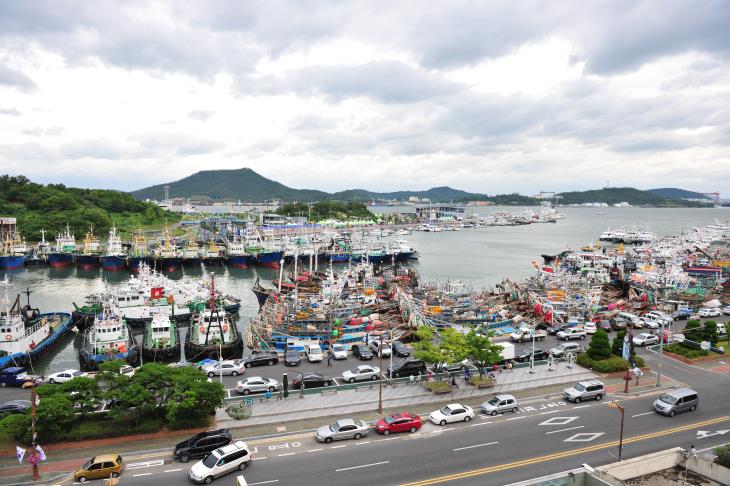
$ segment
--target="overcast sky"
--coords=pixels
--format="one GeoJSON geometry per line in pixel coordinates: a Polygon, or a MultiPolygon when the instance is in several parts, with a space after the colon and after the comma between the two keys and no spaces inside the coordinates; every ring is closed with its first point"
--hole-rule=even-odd
{"type": "Polygon", "coordinates": [[[178,179],[200,170],[248,167],[290,186],[331,191],[353,188],[376,190],[419,189],[443,185],[484,193],[555,191],[613,186],[676,187],[730,194],[730,2],[722,0],[465,2],[217,1],[186,2],[10,0],[0,2],[0,173],[23,174],[36,181],[128,190],[178,179]]]}

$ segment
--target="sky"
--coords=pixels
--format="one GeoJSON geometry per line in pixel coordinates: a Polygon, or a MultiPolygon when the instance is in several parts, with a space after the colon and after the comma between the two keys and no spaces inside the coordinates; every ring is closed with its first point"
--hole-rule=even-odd
{"type": "Polygon", "coordinates": [[[356,188],[378,191],[421,189],[442,185],[488,194],[596,189],[604,186],[675,187],[730,196],[730,2],[724,0],[508,1],[237,1],[125,1],[9,0],[0,2],[0,174],[22,174],[37,182],[127,190],[176,180],[201,170],[247,168],[292,187],[333,191],[356,188]]]}

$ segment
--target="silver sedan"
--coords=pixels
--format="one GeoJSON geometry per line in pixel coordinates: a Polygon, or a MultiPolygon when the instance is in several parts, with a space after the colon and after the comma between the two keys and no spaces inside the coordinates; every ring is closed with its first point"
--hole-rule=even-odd
{"type": "Polygon", "coordinates": [[[276,380],[271,378],[253,377],[249,377],[237,382],[237,391],[245,395],[253,393],[267,392],[265,391],[273,392],[281,389],[281,384],[276,380]]]}
{"type": "Polygon", "coordinates": [[[378,367],[367,365],[360,365],[352,369],[343,372],[342,377],[344,381],[351,383],[358,381],[371,380],[377,380],[381,371],[378,367]]]}
{"type": "Polygon", "coordinates": [[[323,426],[318,429],[316,433],[316,439],[320,442],[330,443],[335,440],[353,439],[357,440],[368,435],[370,428],[366,423],[358,419],[342,419],[328,426],[323,426]]]}

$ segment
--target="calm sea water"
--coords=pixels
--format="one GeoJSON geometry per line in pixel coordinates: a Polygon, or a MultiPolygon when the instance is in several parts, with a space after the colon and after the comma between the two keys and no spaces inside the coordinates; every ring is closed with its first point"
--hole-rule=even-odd
{"type": "MultiPolygon", "coordinates": [[[[661,235],[671,234],[720,221],[730,220],[730,208],[710,209],[598,208],[561,208],[566,217],[554,224],[537,224],[509,227],[492,227],[481,229],[467,229],[457,232],[424,233],[416,232],[406,238],[420,253],[419,261],[411,264],[421,275],[423,280],[461,280],[478,287],[498,282],[504,277],[518,279],[528,276],[532,271],[531,260],[538,260],[543,253],[556,253],[568,247],[575,248],[597,240],[599,235],[608,228],[640,226],[661,235]]],[[[10,273],[16,291],[20,292],[29,287],[32,292],[31,303],[43,312],[73,310],[73,302],[82,304],[86,296],[97,291],[122,285],[128,278],[128,272],[104,272],[100,270],[87,271],[78,269],[28,268],[10,273]]],[[[257,277],[263,282],[269,282],[278,275],[276,270],[263,268],[236,269],[221,267],[187,269],[168,275],[175,280],[187,275],[196,279],[215,271],[217,287],[242,299],[242,307],[238,324],[241,329],[256,312],[258,307],[251,289],[257,277]]],[[[64,346],[58,348],[35,367],[37,373],[53,372],[68,368],[78,368],[75,339],[68,339],[64,346]]],[[[475,213],[484,215],[494,211],[519,212],[522,208],[491,208],[474,208],[475,213]]],[[[392,207],[373,208],[374,212],[395,211],[392,207]]]]}

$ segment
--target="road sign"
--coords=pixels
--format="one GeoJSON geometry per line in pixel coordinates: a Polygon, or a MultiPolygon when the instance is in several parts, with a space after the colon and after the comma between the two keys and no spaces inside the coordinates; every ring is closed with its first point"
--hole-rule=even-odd
{"type": "Polygon", "coordinates": [[[685,341],[685,337],[684,334],[678,333],[679,334],[674,334],[673,338],[676,342],[681,343],[685,341]]]}
{"type": "Polygon", "coordinates": [[[706,341],[702,341],[700,345],[701,349],[706,351],[710,349],[710,342],[706,341]]]}

